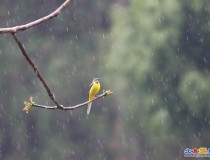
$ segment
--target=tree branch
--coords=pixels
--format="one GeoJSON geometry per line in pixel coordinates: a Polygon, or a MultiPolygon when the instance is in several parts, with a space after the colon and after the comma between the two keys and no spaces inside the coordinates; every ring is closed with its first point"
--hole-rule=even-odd
{"type": "Polygon", "coordinates": [[[55,96],[54,95],[51,91],[43,77],[41,75],[39,71],[33,62],[28,55],[23,45],[14,32],[13,34],[12,32],[13,37],[18,45],[23,55],[28,62],[29,64],[33,69],[39,79],[43,85],[47,92],[51,100],[55,103],[58,108],[63,108],[62,105],[61,105],[55,100],[55,96]]]}
{"type": "Polygon", "coordinates": [[[77,105],[64,107],[64,106],[59,104],[56,100],[54,95],[50,89],[46,82],[40,73],[38,69],[33,62],[27,53],[22,43],[18,38],[16,35],[16,32],[25,30],[44,22],[52,18],[57,16],[72,0],[66,0],[62,5],[53,12],[48,15],[44,17],[34,21],[27,24],[13,27],[7,28],[0,28],[0,34],[5,33],[11,33],[13,37],[21,51],[23,55],[29,64],[33,69],[39,79],[46,90],[50,98],[54,103],[57,106],[50,106],[35,104],[37,103],[33,102],[33,98],[31,96],[30,101],[31,102],[24,102],[25,107],[24,108],[23,110],[25,110],[27,114],[28,113],[30,108],[33,107],[49,109],[71,110],[84,106],[93,101],[106,96],[107,95],[113,93],[111,90],[104,91],[104,93],[96,97],[92,100],[87,101],[83,103],[77,105]]]}
{"type": "Polygon", "coordinates": [[[81,107],[86,105],[91,102],[106,96],[107,95],[113,93],[113,92],[109,90],[103,93],[104,94],[99,95],[92,100],[87,101],[83,103],[77,105],[64,107],[64,106],[61,108],[56,107],[58,106],[51,106],[41,105],[34,103],[33,102],[32,107],[42,108],[47,109],[53,109],[68,110],[73,110],[81,107]]]}
{"type": "Polygon", "coordinates": [[[30,28],[46,21],[53,18],[54,17],[55,17],[65,8],[66,8],[67,5],[71,3],[70,2],[73,0],[66,0],[62,5],[53,12],[46,16],[34,21],[23,25],[11,27],[5,28],[0,28],[0,34],[7,33],[16,33],[18,31],[22,31],[30,28]]]}
{"type": "Polygon", "coordinates": [[[68,110],[73,110],[81,107],[86,105],[91,102],[103,97],[106,97],[104,96],[114,93],[110,90],[106,90],[108,91],[103,91],[103,94],[100,95],[96,97],[92,100],[87,101],[83,103],[77,105],[65,107],[63,105],[62,108],[61,108],[57,106],[50,106],[35,104],[37,103],[33,102],[33,97],[30,97],[30,102],[26,102],[25,100],[24,105],[25,105],[23,110],[27,112],[25,113],[29,113],[29,109],[32,107],[35,107],[45,109],[49,109],[54,110],[52,109],[68,110]]]}

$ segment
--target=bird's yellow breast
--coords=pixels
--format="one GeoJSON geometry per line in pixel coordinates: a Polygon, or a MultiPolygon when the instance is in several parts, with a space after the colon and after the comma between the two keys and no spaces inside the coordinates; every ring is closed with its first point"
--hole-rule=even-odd
{"type": "Polygon", "coordinates": [[[94,81],[90,89],[89,94],[89,100],[94,98],[95,95],[99,92],[100,88],[100,83],[96,83],[94,81]]]}

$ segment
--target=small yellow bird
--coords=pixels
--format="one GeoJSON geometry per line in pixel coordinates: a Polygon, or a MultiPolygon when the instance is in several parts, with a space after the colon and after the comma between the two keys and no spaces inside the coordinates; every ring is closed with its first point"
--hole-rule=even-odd
{"type": "MultiPolygon", "coordinates": [[[[93,100],[96,94],[99,92],[100,88],[100,81],[99,83],[100,78],[94,78],[90,86],[90,89],[88,94],[89,100],[93,100]]],[[[88,105],[87,111],[87,115],[89,115],[91,108],[92,103],[91,101],[88,105]]]]}

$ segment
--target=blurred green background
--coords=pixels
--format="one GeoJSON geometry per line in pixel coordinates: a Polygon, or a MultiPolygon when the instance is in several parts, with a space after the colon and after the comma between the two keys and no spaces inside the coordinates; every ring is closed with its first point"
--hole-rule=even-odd
{"type": "MultiPolygon", "coordinates": [[[[80,160],[140,160],[185,159],[183,153],[185,148],[210,147],[210,72],[210,4],[208,0],[104,0],[74,0],[69,7],[57,17],[40,25],[18,34],[30,56],[40,70],[55,95],[57,100],[64,105],[73,105],[86,101],[90,83],[93,77],[101,77],[102,90],[109,89],[113,90],[114,94],[94,102],[90,116],[86,116],[86,107],[71,111],[50,110],[36,109],[32,108],[27,115],[23,110],[23,102],[33,96],[36,103],[48,105],[52,104],[44,89],[31,68],[23,57],[13,38],[10,34],[0,34],[0,159],[7,160],[21,160],[25,159],[32,160],[42,159],[51,160],[67,160],[71,159],[80,160]]],[[[0,0],[0,27],[6,27],[24,24],[48,14],[60,5],[64,1],[29,0],[25,1],[17,0],[0,0]]]]}

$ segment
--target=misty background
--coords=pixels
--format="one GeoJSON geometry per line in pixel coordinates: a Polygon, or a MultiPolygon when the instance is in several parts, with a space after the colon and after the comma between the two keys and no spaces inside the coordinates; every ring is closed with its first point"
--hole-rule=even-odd
{"type": "MultiPolygon", "coordinates": [[[[37,26],[17,34],[23,43],[27,51],[49,85],[57,100],[64,105],[74,105],[86,101],[90,83],[94,77],[101,77],[101,91],[111,89],[114,93],[102,99],[94,101],[90,115],[86,116],[86,106],[72,111],[50,110],[31,108],[28,115],[23,111],[24,101],[28,101],[31,95],[37,104],[52,105],[47,93],[32,69],[22,55],[16,43],[10,34],[0,34],[0,159],[7,160],[21,160],[25,159],[32,160],[42,159],[55,160],[83,159],[94,160],[140,160],[185,159],[183,153],[185,148],[210,147],[210,71],[210,4],[208,0],[113,0],[75,0],[57,17],[37,26]]],[[[64,1],[29,0],[25,1],[17,0],[0,0],[0,28],[24,24],[49,14],[61,5],[64,1]]]]}

